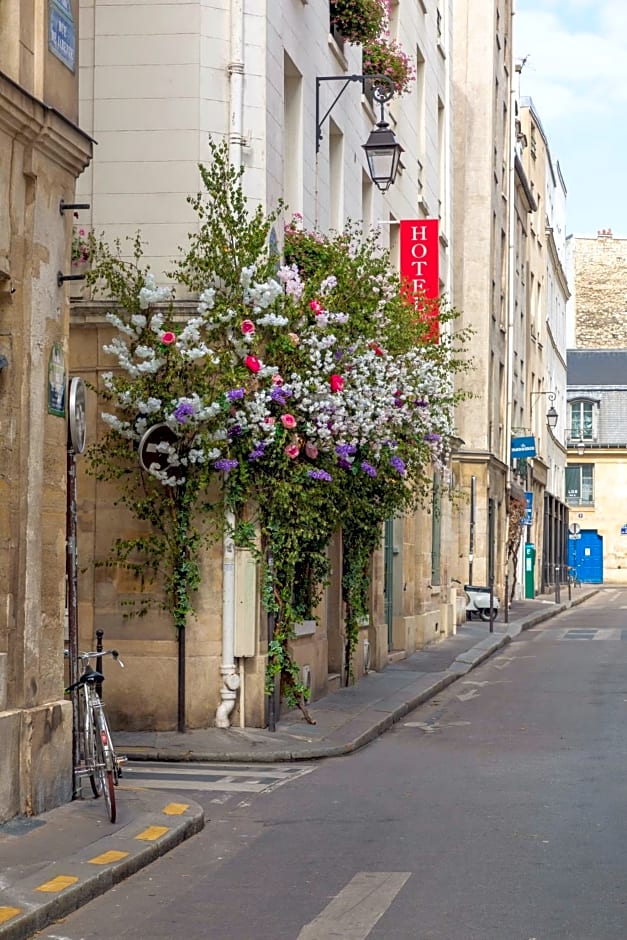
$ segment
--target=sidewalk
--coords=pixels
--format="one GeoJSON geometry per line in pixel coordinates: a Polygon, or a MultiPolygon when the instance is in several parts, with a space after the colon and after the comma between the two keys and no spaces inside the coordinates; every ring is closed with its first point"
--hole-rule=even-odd
{"type": "Polygon", "coordinates": [[[490,635],[488,623],[473,621],[462,624],[457,634],[388,666],[381,672],[371,672],[354,686],[343,688],[308,706],[316,725],[308,725],[299,709],[281,715],[274,734],[264,729],[212,728],[186,732],[118,732],[114,737],[117,748],[133,760],[244,762],[270,762],[324,758],[350,753],[370,742],[418,705],[429,699],[508,643],[522,631],[579,603],[596,593],[596,589],[578,588],[569,603],[566,590],[562,589],[563,602],[557,605],[553,594],[515,602],[510,606],[509,623],[504,624],[502,609],[490,635]]]}
{"type": "MultiPolygon", "coordinates": [[[[300,711],[290,712],[280,719],[274,734],[262,729],[208,729],[180,734],[176,732],[114,733],[117,748],[134,760],[266,762],[313,759],[348,754],[367,744],[416,707],[481,663],[523,631],[591,597],[597,590],[585,588],[575,590],[572,601],[555,604],[553,594],[512,604],[507,625],[499,618],[491,634],[487,622],[465,622],[457,634],[390,666],[383,671],[365,676],[356,686],[342,689],[309,706],[316,725],[306,724],[300,711]]],[[[72,912],[202,829],[204,822],[202,809],[191,800],[174,804],[160,791],[125,788],[123,779],[118,795],[118,823],[110,825],[101,800],[78,800],[37,817],[13,819],[0,828],[0,940],[24,940],[50,923],[72,912]]]]}

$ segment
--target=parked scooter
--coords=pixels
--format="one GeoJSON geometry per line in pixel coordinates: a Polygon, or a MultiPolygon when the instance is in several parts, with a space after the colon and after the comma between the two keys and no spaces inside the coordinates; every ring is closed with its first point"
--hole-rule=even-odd
{"type": "MultiPolygon", "coordinates": [[[[490,588],[485,586],[468,585],[464,585],[464,590],[467,602],[466,609],[466,615],[468,620],[472,620],[476,614],[482,621],[490,621],[490,588]]],[[[499,600],[495,593],[492,596],[492,619],[496,621],[499,608],[499,600]]]]}

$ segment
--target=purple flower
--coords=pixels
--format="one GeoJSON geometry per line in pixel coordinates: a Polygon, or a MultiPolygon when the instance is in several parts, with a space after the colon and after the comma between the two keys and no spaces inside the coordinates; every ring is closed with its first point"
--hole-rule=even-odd
{"type": "Polygon", "coordinates": [[[216,470],[227,472],[234,469],[239,465],[238,461],[234,459],[221,458],[215,461],[213,465],[216,470]]]}
{"type": "Polygon", "coordinates": [[[230,401],[234,401],[239,400],[243,398],[245,394],[245,390],[242,386],[241,388],[234,389],[227,392],[227,399],[230,401]]]}
{"type": "Polygon", "coordinates": [[[229,428],[226,435],[230,438],[239,437],[242,433],[242,428],[239,424],[235,424],[229,428]]]}
{"type": "Polygon", "coordinates": [[[436,433],[430,432],[424,435],[424,439],[426,442],[433,443],[441,441],[441,436],[436,433]]]}
{"type": "Polygon", "coordinates": [[[308,475],[311,479],[328,482],[332,481],[332,477],[327,471],[320,469],[315,470],[309,470],[308,475]]]}
{"type": "Polygon", "coordinates": [[[194,415],[194,409],[192,404],[188,402],[180,402],[173,414],[176,420],[181,424],[185,424],[189,418],[194,415]]]}
{"type": "Polygon", "coordinates": [[[356,447],[354,445],[346,444],[337,444],[335,450],[338,457],[346,459],[347,458],[354,455],[356,451],[356,447]]]}
{"type": "Polygon", "coordinates": [[[390,464],[392,468],[398,472],[400,476],[405,476],[406,472],[405,462],[400,457],[395,455],[390,458],[390,464]]]}
{"type": "Polygon", "coordinates": [[[272,401],[281,405],[285,405],[288,398],[292,396],[292,391],[285,387],[277,386],[272,389],[270,396],[272,401]]]}
{"type": "Polygon", "coordinates": [[[427,407],[428,405],[429,404],[425,401],[423,400],[419,400],[415,402],[416,407],[427,407]]]}
{"type": "Polygon", "coordinates": [[[265,455],[265,444],[260,442],[249,454],[247,459],[251,462],[261,458],[265,455]]]}
{"type": "Polygon", "coordinates": [[[373,478],[377,476],[377,472],[374,466],[364,460],[360,465],[361,469],[369,476],[373,478]]]}
{"type": "Polygon", "coordinates": [[[347,460],[338,456],[337,465],[341,468],[345,470],[349,470],[352,468],[352,464],[347,460]]]}

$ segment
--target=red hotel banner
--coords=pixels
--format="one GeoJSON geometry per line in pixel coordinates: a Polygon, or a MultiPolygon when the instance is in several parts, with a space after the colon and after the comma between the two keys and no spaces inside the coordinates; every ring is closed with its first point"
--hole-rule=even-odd
{"type": "MultiPolygon", "coordinates": [[[[439,297],[439,219],[400,220],[400,273],[406,289],[408,300],[420,310],[421,300],[434,301],[439,297]]],[[[425,305],[427,316],[432,315],[437,318],[437,308],[427,302],[425,305]]],[[[438,333],[437,325],[435,323],[432,338],[437,339],[438,333]]]]}

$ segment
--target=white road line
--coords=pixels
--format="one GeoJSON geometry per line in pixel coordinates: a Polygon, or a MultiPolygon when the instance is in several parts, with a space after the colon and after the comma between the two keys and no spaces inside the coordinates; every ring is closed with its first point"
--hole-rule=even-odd
{"type": "Polygon", "coordinates": [[[360,872],[346,886],[315,919],[303,927],[296,940],[365,940],[410,877],[411,872],[360,872]]]}
{"type": "Polygon", "coordinates": [[[255,778],[259,779],[268,778],[274,779],[281,777],[287,779],[293,779],[298,776],[311,772],[312,768],[301,769],[297,772],[292,771],[288,774],[278,765],[272,770],[266,769],[260,770],[252,765],[246,770],[225,769],[221,768],[217,769],[209,763],[203,764],[195,764],[171,762],[163,762],[158,765],[152,764],[146,765],[142,762],[129,762],[124,769],[124,775],[129,774],[144,776],[150,774],[174,774],[178,776],[191,775],[204,775],[237,778],[235,777],[255,778]]]}

